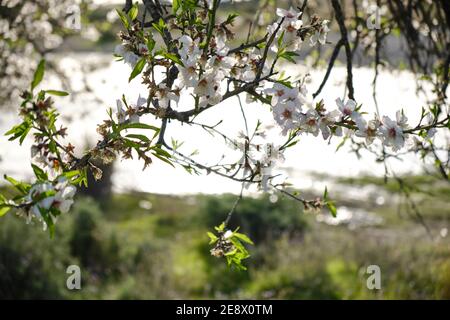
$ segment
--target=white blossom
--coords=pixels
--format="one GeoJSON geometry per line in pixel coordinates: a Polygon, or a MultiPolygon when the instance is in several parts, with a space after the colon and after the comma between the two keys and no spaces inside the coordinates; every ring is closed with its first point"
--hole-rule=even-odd
{"type": "MultiPolygon", "coordinates": [[[[425,118],[424,124],[429,126],[433,124],[435,121],[435,117],[430,113],[429,112],[425,118]]],[[[437,129],[435,128],[430,128],[432,129],[428,129],[427,133],[427,137],[428,139],[432,139],[435,135],[437,131],[437,129]]]]}
{"type": "Polygon", "coordinates": [[[317,42],[318,42],[323,45],[326,44],[327,36],[327,35],[330,30],[328,26],[329,21],[328,20],[324,20],[319,28],[319,30],[315,32],[315,34],[310,37],[310,42],[311,46],[313,46],[317,44],[317,42]]]}
{"type": "Polygon", "coordinates": [[[125,109],[123,104],[121,100],[116,100],[117,107],[116,116],[118,120],[118,123],[121,124],[127,122],[131,124],[135,123],[139,123],[140,119],[139,113],[139,109],[146,106],[148,100],[144,98],[139,95],[136,103],[130,105],[125,109]]]}
{"type": "Polygon", "coordinates": [[[123,58],[124,63],[128,64],[133,69],[139,60],[141,58],[133,52],[128,50],[123,44],[121,45],[117,45],[114,52],[117,56],[122,56],[123,58]]]}
{"type": "Polygon", "coordinates": [[[310,133],[315,136],[318,136],[319,132],[319,116],[317,112],[313,109],[309,109],[305,115],[302,119],[301,123],[301,127],[305,132],[310,133]]]}
{"type": "MultiPolygon", "coordinates": [[[[242,57],[238,62],[238,68],[233,68],[234,76],[238,79],[247,82],[253,82],[256,78],[257,73],[259,69],[260,65],[261,56],[257,49],[253,49],[253,50],[249,52],[246,56],[242,57]]],[[[261,74],[264,75],[269,71],[268,65],[263,65],[263,69],[261,74]]]]}
{"type": "Polygon", "coordinates": [[[277,15],[281,18],[273,24],[268,26],[267,30],[270,36],[277,32],[271,48],[272,51],[277,52],[279,48],[278,47],[278,42],[279,38],[283,35],[282,41],[283,45],[287,50],[292,51],[298,51],[303,40],[297,34],[303,25],[302,19],[300,21],[301,12],[298,11],[291,7],[289,10],[277,8],[277,15]]]}
{"type": "Polygon", "coordinates": [[[291,6],[289,10],[286,10],[281,8],[277,8],[276,11],[277,16],[278,16],[285,19],[285,21],[289,22],[298,20],[298,19],[302,13],[298,11],[292,7],[291,6]]]}
{"type": "Polygon", "coordinates": [[[229,239],[233,236],[233,232],[230,230],[228,230],[224,233],[223,238],[225,239],[229,239]]]}
{"type": "Polygon", "coordinates": [[[116,103],[117,108],[116,115],[117,119],[119,124],[121,124],[125,122],[126,118],[126,112],[123,107],[122,101],[118,99],[117,98],[116,103]]]}
{"type": "Polygon", "coordinates": [[[183,88],[195,87],[198,83],[198,76],[196,64],[197,64],[196,61],[188,60],[187,61],[183,61],[183,65],[185,66],[179,66],[180,73],[179,77],[180,83],[180,87],[183,88]]]}
{"type": "Polygon", "coordinates": [[[358,137],[365,138],[366,140],[366,144],[368,145],[372,144],[375,139],[377,135],[377,131],[379,127],[380,123],[377,119],[371,120],[368,123],[363,117],[359,117],[355,120],[356,126],[357,124],[358,130],[354,134],[358,137]]]}
{"type": "Polygon", "coordinates": [[[192,38],[187,35],[183,35],[183,36],[178,39],[178,40],[182,45],[182,46],[179,51],[179,53],[183,62],[190,60],[193,61],[197,61],[200,57],[202,52],[200,48],[199,41],[198,39],[194,41],[192,38]]]}
{"type": "Polygon", "coordinates": [[[73,203],[73,198],[76,192],[76,187],[70,184],[66,178],[60,178],[54,189],[58,190],[55,196],[54,195],[54,200],[53,204],[62,214],[67,213],[70,209],[73,203]]]}
{"type": "Polygon", "coordinates": [[[213,105],[218,104],[222,99],[221,86],[221,82],[224,78],[224,74],[220,70],[216,71],[211,69],[205,73],[199,81],[194,89],[194,93],[200,97],[200,103],[199,101],[200,106],[213,105]]]}
{"type": "Polygon", "coordinates": [[[350,99],[345,103],[342,99],[338,98],[337,97],[336,102],[338,108],[344,116],[348,116],[354,120],[360,117],[359,113],[355,111],[357,106],[356,102],[354,100],[350,99]]]}
{"type": "MultiPolygon", "coordinates": [[[[330,125],[333,125],[336,121],[339,116],[339,112],[338,110],[334,110],[334,111],[329,112],[321,116],[319,122],[319,129],[321,130],[323,138],[326,140],[330,137],[331,133],[330,125]]],[[[339,136],[339,131],[338,134],[339,136]]]]}
{"type": "Polygon", "coordinates": [[[158,86],[156,92],[155,96],[158,100],[158,103],[159,107],[165,109],[169,107],[171,101],[173,101],[178,104],[179,100],[179,95],[173,92],[163,83],[158,86]]]}
{"type": "Polygon", "coordinates": [[[383,144],[392,148],[393,151],[398,151],[403,147],[405,143],[405,139],[402,128],[397,122],[392,120],[387,116],[383,116],[382,121],[382,125],[379,129],[381,136],[383,140],[383,144]]]}
{"type": "Polygon", "coordinates": [[[301,117],[301,110],[298,105],[293,101],[286,101],[279,103],[273,107],[273,112],[274,118],[277,123],[282,129],[282,134],[286,135],[288,131],[292,130],[296,128],[300,125],[301,117]]]}
{"type": "Polygon", "coordinates": [[[271,100],[272,106],[278,105],[277,104],[281,101],[285,101],[287,100],[296,102],[301,103],[299,95],[299,89],[294,87],[295,88],[292,88],[288,87],[283,84],[279,83],[274,83],[273,87],[265,89],[264,92],[265,93],[272,96],[272,102],[271,100]]]}
{"type": "Polygon", "coordinates": [[[129,116],[129,122],[132,123],[139,123],[140,119],[140,116],[138,112],[140,108],[145,107],[147,103],[147,99],[142,97],[139,95],[137,100],[136,103],[137,104],[131,104],[128,109],[127,112],[127,113],[129,116]]]}
{"type": "Polygon", "coordinates": [[[264,145],[264,148],[262,148],[263,152],[262,156],[260,160],[261,164],[266,167],[273,167],[278,163],[284,162],[285,158],[284,157],[283,151],[280,150],[280,146],[276,145],[273,143],[269,142],[264,145]]]}
{"type": "Polygon", "coordinates": [[[42,215],[44,211],[51,220],[56,223],[56,216],[53,215],[51,211],[52,208],[63,214],[69,211],[73,203],[73,198],[76,192],[76,188],[68,182],[67,178],[61,177],[56,180],[53,185],[51,182],[40,182],[32,186],[28,193],[24,199],[25,203],[32,203],[27,216],[27,224],[34,218],[42,222],[45,230],[47,227],[47,223],[42,215]]]}

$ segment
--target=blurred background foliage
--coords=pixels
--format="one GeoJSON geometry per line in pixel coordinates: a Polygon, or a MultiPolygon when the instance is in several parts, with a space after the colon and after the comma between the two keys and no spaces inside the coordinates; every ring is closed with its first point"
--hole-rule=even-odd
{"type": "Polygon", "coordinates": [[[378,224],[352,227],[349,221],[334,225],[325,223],[320,217],[328,217],[329,213],[303,212],[299,204],[281,197],[274,203],[264,196],[257,198],[244,198],[238,207],[230,226],[239,226],[256,241],[250,250],[252,256],[247,263],[249,270],[244,272],[228,269],[225,264],[210,255],[206,231],[224,219],[235,198],[231,195],[215,196],[210,195],[176,196],[140,193],[114,194],[99,203],[88,196],[81,195],[71,213],[61,220],[54,240],[50,240],[40,225],[27,225],[11,214],[0,223],[0,298],[113,299],[234,298],[281,299],[450,299],[450,240],[445,226],[449,226],[450,206],[448,199],[450,188],[427,177],[407,177],[419,186],[426,184],[433,197],[432,201],[414,196],[430,230],[430,234],[405,210],[398,209],[404,205],[399,188],[392,184],[383,184],[382,179],[371,177],[338,180],[334,189],[343,191],[335,196],[339,205],[352,205],[352,211],[371,211],[384,221],[378,224]],[[82,269],[82,289],[73,291],[66,290],[66,268],[74,263],[82,269]],[[369,290],[366,286],[366,267],[373,264],[381,266],[382,290],[369,290]],[[353,200],[349,190],[362,190],[371,187],[372,194],[353,200]],[[382,203],[379,195],[389,193],[388,203],[382,203]]]}

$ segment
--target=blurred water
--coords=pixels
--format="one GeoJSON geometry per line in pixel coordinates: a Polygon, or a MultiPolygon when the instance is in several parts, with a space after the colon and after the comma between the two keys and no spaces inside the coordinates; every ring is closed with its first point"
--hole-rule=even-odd
{"type": "MultiPolygon", "coordinates": [[[[115,100],[125,94],[129,101],[136,100],[139,93],[145,95],[145,88],[135,79],[128,85],[129,68],[121,62],[114,62],[111,55],[82,53],[60,58],[60,63],[66,71],[71,69],[71,79],[73,90],[82,89],[84,79],[93,92],[77,94],[71,98],[56,98],[64,122],[69,124],[69,138],[81,154],[85,143],[94,144],[99,137],[96,131],[96,124],[107,118],[106,111],[108,107],[115,108],[115,100]],[[99,67],[88,73],[80,71],[80,66],[88,70],[90,64],[99,67]]],[[[311,171],[334,176],[355,176],[363,174],[383,175],[384,166],[375,162],[372,155],[363,153],[363,158],[359,160],[345,147],[338,152],[334,152],[341,139],[333,139],[329,144],[321,139],[304,135],[298,145],[286,153],[286,160],[279,170],[289,175],[289,181],[298,187],[322,190],[327,181],[310,175],[311,171]]],[[[142,171],[143,164],[136,160],[117,161],[113,180],[116,190],[139,190],[159,193],[180,194],[238,192],[240,188],[239,184],[217,176],[211,175],[191,176],[182,168],[174,168],[157,160],[145,171],[142,171]]],[[[379,76],[377,94],[381,114],[395,116],[395,111],[403,107],[412,124],[417,122],[426,100],[423,95],[416,95],[415,77],[408,71],[382,71],[379,76]]],[[[195,158],[204,163],[217,163],[224,153],[227,157],[231,155],[238,157],[225,147],[220,137],[213,138],[200,129],[172,122],[168,125],[167,142],[172,138],[185,142],[181,151],[187,154],[197,149],[201,152],[195,158]]],[[[0,172],[20,178],[30,178],[32,174],[29,164],[30,151],[30,139],[27,139],[21,148],[16,142],[8,142],[5,136],[0,136],[1,157],[0,172]]],[[[220,129],[225,133],[235,137],[244,127],[237,98],[232,98],[199,116],[196,121],[212,125],[223,119],[220,129]]],[[[354,69],[356,100],[364,104],[363,110],[370,113],[376,112],[372,97],[372,88],[373,70],[366,68],[354,69]]],[[[324,99],[326,105],[335,108],[335,98],[344,96],[346,72],[344,67],[335,67],[330,78],[319,99],[324,99]]],[[[250,128],[254,128],[258,119],[267,122],[272,122],[271,112],[267,107],[257,104],[246,104],[245,108],[250,128]]],[[[391,160],[390,165],[398,172],[418,172],[422,166],[420,160],[414,156],[402,157],[403,161],[391,160]]],[[[311,92],[316,91],[326,70],[308,70],[300,66],[294,68],[290,65],[288,71],[303,74],[310,72],[312,81],[308,86],[311,92]]],[[[6,113],[0,120],[0,131],[4,132],[19,120],[15,113],[6,113]]],[[[42,87],[55,89],[59,89],[60,85],[56,79],[50,79],[42,87]]],[[[148,123],[159,124],[157,120],[148,117],[141,120],[148,123]]],[[[179,110],[190,109],[190,105],[179,104],[179,110]]],[[[272,136],[274,140],[281,140],[282,136],[272,136]]],[[[245,97],[241,100],[245,103],[245,97]]]]}
{"type": "Polygon", "coordinates": [[[383,218],[373,213],[367,212],[363,210],[355,208],[349,208],[343,206],[339,208],[338,216],[334,217],[327,213],[320,213],[316,215],[316,221],[319,222],[325,223],[332,226],[345,225],[351,230],[363,227],[375,226],[379,225],[383,223],[383,218]]]}

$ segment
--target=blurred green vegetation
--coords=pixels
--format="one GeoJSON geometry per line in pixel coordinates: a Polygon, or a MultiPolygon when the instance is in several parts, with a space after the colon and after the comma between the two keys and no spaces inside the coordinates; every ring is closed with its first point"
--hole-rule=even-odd
{"type": "Polygon", "coordinates": [[[450,235],[442,235],[443,228],[449,228],[450,206],[448,202],[449,186],[421,177],[407,177],[408,181],[418,188],[426,186],[431,200],[414,198],[432,233],[430,238],[422,226],[411,217],[397,213],[399,205],[395,194],[401,192],[393,183],[383,184],[380,178],[366,177],[359,179],[340,179],[334,186],[338,206],[369,211],[385,219],[381,225],[358,228],[351,230],[344,225],[334,226],[316,222],[317,212],[303,212],[299,204],[282,197],[274,204],[265,196],[258,198],[244,198],[229,225],[233,228],[238,226],[255,241],[256,245],[249,248],[252,256],[246,261],[249,271],[243,272],[228,269],[224,262],[210,255],[206,232],[224,220],[235,199],[234,195],[212,196],[174,196],[139,193],[117,194],[101,206],[89,197],[80,196],[71,213],[59,219],[54,240],[50,240],[40,224],[26,225],[23,220],[11,214],[0,219],[0,298],[110,299],[237,298],[278,299],[450,299],[450,235]],[[66,290],[66,268],[71,264],[80,265],[82,272],[82,289],[73,291],[66,290]],[[343,196],[350,187],[360,189],[368,186],[374,188],[375,195],[389,195],[384,204],[376,204],[377,197],[360,197],[356,200],[343,196]],[[382,290],[372,290],[366,288],[366,267],[373,264],[381,266],[382,290]],[[434,212],[439,205],[439,213],[434,212]]]}

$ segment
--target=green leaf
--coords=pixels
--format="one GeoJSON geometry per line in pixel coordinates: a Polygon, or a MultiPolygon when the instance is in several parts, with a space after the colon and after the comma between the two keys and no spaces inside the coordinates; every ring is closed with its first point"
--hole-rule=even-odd
{"type": "Polygon", "coordinates": [[[131,123],[129,124],[124,124],[120,125],[119,131],[121,131],[127,129],[147,129],[157,131],[161,130],[160,129],[160,128],[150,125],[142,123],[131,123]]]}
{"type": "Polygon", "coordinates": [[[246,243],[253,245],[254,245],[253,241],[246,235],[241,233],[237,233],[235,232],[234,231],[233,236],[241,240],[246,243]]]}
{"type": "Polygon", "coordinates": [[[344,137],[337,147],[336,148],[335,152],[339,151],[345,144],[347,140],[348,137],[344,137]]]}
{"type": "Polygon", "coordinates": [[[150,38],[147,40],[147,44],[148,52],[151,53],[155,47],[156,43],[154,39],[152,38],[150,38]]]}
{"type": "Polygon", "coordinates": [[[133,5],[128,14],[128,17],[129,15],[131,21],[133,21],[137,18],[139,10],[138,7],[137,3],[133,5]]]}
{"type": "Polygon", "coordinates": [[[275,80],[275,82],[279,83],[287,87],[292,89],[293,87],[290,81],[288,80],[289,78],[285,79],[283,79],[275,80]]]}
{"type": "Polygon", "coordinates": [[[83,169],[78,171],[78,177],[72,181],[72,184],[81,186],[83,185],[86,187],[88,187],[87,170],[87,168],[85,168],[83,169]]]}
{"type": "Polygon", "coordinates": [[[151,141],[148,137],[144,135],[134,134],[129,134],[125,136],[128,138],[132,138],[140,140],[143,142],[148,143],[152,142],[151,141]]]}
{"type": "Polygon", "coordinates": [[[37,68],[34,74],[33,79],[31,85],[31,91],[33,91],[39,84],[42,80],[44,76],[45,68],[45,61],[43,58],[39,63],[37,68]]]}
{"type": "Polygon", "coordinates": [[[129,82],[141,73],[144,67],[145,67],[146,61],[145,57],[143,57],[137,62],[129,78],[129,82]]]}
{"type": "Polygon", "coordinates": [[[136,149],[136,150],[140,148],[140,147],[139,143],[136,142],[132,140],[126,139],[123,140],[123,141],[125,145],[125,146],[136,149]]]}
{"type": "Polygon", "coordinates": [[[153,23],[152,24],[153,28],[162,36],[164,35],[164,30],[166,27],[165,23],[163,19],[160,19],[158,23],[159,24],[153,23]]]}
{"type": "Polygon", "coordinates": [[[156,153],[167,158],[171,158],[172,156],[171,154],[166,151],[162,149],[161,149],[159,145],[152,147],[152,148],[155,152],[156,150],[156,153]]]}
{"type": "Polygon", "coordinates": [[[190,10],[191,10],[195,9],[198,3],[198,0],[180,0],[180,4],[181,3],[183,8],[185,11],[190,10]]]}
{"type": "Polygon", "coordinates": [[[63,91],[53,90],[46,90],[45,92],[48,94],[55,96],[67,96],[70,94],[68,93],[63,91]]]}
{"type": "Polygon", "coordinates": [[[332,201],[328,201],[327,203],[326,201],[326,205],[328,208],[333,217],[336,217],[337,215],[337,210],[333,202],[332,201]]]}
{"type": "Polygon", "coordinates": [[[153,155],[162,161],[172,166],[173,167],[175,167],[173,163],[165,157],[161,155],[156,153],[152,153],[153,155]]]}
{"type": "Polygon", "coordinates": [[[163,56],[168,59],[179,65],[184,66],[180,58],[174,54],[170,53],[164,53],[163,56]]]}
{"type": "Polygon", "coordinates": [[[4,178],[10,183],[20,192],[23,194],[29,193],[28,192],[31,187],[31,185],[26,183],[20,182],[11,177],[4,175],[4,178]]]}
{"type": "Polygon", "coordinates": [[[223,232],[225,227],[225,223],[220,224],[219,226],[215,227],[215,230],[219,232],[223,232]]]}
{"type": "Polygon", "coordinates": [[[211,232],[207,232],[207,234],[210,239],[209,245],[210,244],[214,244],[216,241],[217,243],[218,237],[211,232]]]}
{"type": "Polygon", "coordinates": [[[0,217],[4,216],[5,214],[11,210],[11,206],[8,204],[6,204],[7,200],[4,196],[0,194],[0,217]]]}
{"type": "Polygon", "coordinates": [[[233,13],[229,14],[227,18],[225,23],[227,24],[231,24],[235,21],[234,20],[240,15],[236,13],[233,13]]]}
{"type": "Polygon", "coordinates": [[[240,252],[246,253],[247,251],[244,246],[239,240],[232,237],[231,239],[230,237],[230,240],[232,243],[238,250],[240,252]]]}
{"type": "Polygon", "coordinates": [[[326,186],[324,192],[323,197],[324,201],[327,201],[328,199],[328,191],[326,186]]]}
{"type": "Polygon", "coordinates": [[[11,207],[2,205],[0,205],[0,217],[4,216],[7,213],[11,210],[11,207]]]}
{"type": "Polygon", "coordinates": [[[280,50],[282,46],[283,41],[285,33],[285,31],[282,31],[282,32],[278,39],[277,43],[278,45],[278,49],[280,50]]]}
{"type": "Polygon", "coordinates": [[[49,211],[39,207],[39,212],[40,210],[41,215],[47,226],[49,231],[50,238],[52,238],[54,237],[55,229],[55,225],[54,225],[52,217],[50,215],[49,211]]]}
{"type": "Polygon", "coordinates": [[[180,7],[182,0],[173,0],[172,9],[173,9],[173,13],[176,14],[180,7]]]}
{"type": "Polygon", "coordinates": [[[295,140],[285,146],[283,149],[285,149],[295,146],[299,141],[300,140],[295,140]]]}
{"type": "Polygon", "coordinates": [[[129,29],[129,23],[127,15],[122,11],[118,9],[116,9],[116,11],[118,14],[123,24],[126,29],[129,29]]]}
{"type": "Polygon", "coordinates": [[[229,252],[225,253],[225,256],[231,256],[236,255],[236,254],[238,250],[235,248],[235,249],[229,252]]]}
{"type": "Polygon", "coordinates": [[[44,170],[33,164],[31,164],[31,165],[36,177],[39,179],[37,180],[46,181],[48,180],[48,177],[44,170]]]}
{"type": "Polygon", "coordinates": [[[64,174],[60,175],[70,180],[71,179],[75,177],[80,175],[80,171],[78,170],[71,170],[73,171],[69,171],[62,173],[64,174]]]}
{"type": "Polygon", "coordinates": [[[286,51],[288,52],[283,52],[283,53],[279,55],[279,57],[287,60],[292,63],[296,64],[294,57],[298,56],[298,54],[294,52],[286,51]]]}
{"type": "Polygon", "coordinates": [[[26,120],[20,124],[15,126],[7,132],[6,131],[5,136],[7,136],[11,135],[13,136],[9,138],[9,142],[17,139],[20,138],[20,144],[22,144],[32,127],[32,123],[28,119],[26,120]]]}

